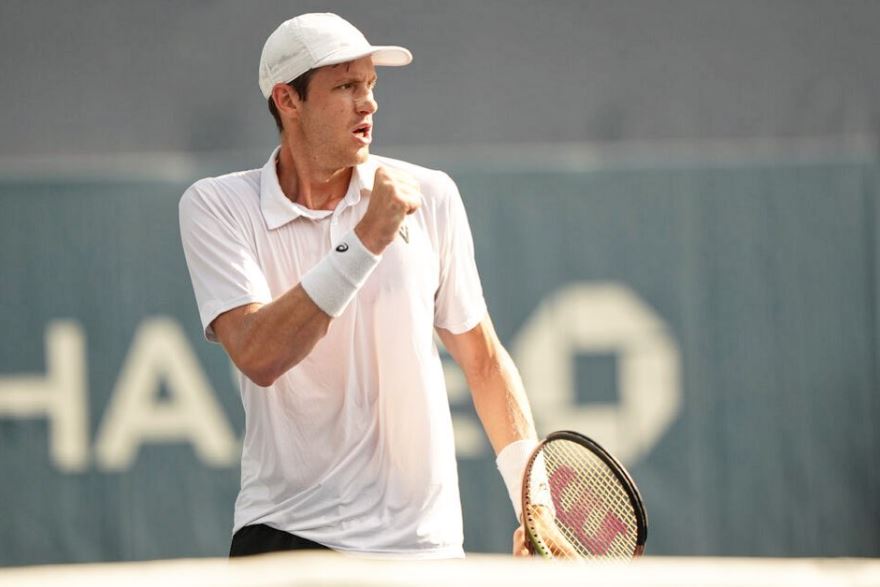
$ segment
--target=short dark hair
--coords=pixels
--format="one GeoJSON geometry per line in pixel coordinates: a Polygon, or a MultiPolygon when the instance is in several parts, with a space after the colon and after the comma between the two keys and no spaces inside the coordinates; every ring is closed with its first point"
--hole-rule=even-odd
{"type": "MultiPolygon", "coordinates": [[[[290,87],[294,89],[301,100],[305,101],[307,98],[310,79],[317,70],[311,69],[302,74],[293,80],[287,83],[290,87]]],[[[268,108],[270,113],[273,117],[279,133],[283,131],[283,125],[273,98],[271,95],[268,99],[268,108]]]]}

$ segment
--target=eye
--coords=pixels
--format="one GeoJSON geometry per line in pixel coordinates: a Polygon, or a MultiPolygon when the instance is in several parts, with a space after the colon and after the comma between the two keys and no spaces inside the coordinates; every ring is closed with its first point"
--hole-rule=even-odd
{"type": "Polygon", "coordinates": [[[339,89],[347,90],[352,88],[354,83],[348,82],[338,86],[339,89]]]}

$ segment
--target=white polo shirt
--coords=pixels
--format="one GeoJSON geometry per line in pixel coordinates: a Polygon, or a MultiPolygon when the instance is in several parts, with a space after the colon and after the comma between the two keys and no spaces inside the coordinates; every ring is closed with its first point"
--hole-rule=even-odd
{"type": "Polygon", "coordinates": [[[397,237],[352,302],[305,359],[265,389],[241,375],[239,383],[246,417],[240,489],[235,508],[234,531],[251,524],[266,524],[342,551],[420,558],[463,557],[461,514],[451,419],[440,358],[432,336],[435,325],[459,334],[476,326],[486,314],[467,217],[456,185],[445,173],[374,155],[355,169],[347,194],[333,212],[311,210],[291,202],[280,189],[275,166],[277,148],[263,168],[198,181],[185,192],[179,204],[182,241],[206,337],[216,341],[210,322],[225,311],[249,303],[266,303],[288,291],[359,222],[366,210],[377,164],[402,169],[419,180],[424,201],[420,209],[406,219],[410,241],[397,237]]]}

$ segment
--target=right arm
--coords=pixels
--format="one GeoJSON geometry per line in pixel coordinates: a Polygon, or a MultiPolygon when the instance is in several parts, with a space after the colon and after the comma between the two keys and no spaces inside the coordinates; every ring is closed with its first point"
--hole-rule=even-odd
{"type": "Polygon", "coordinates": [[[318,307],[301,286],[297,285],[268,304],[248,304],[223,313],[211,323],[218,339],[237,368],[256,384],[263,387],[269,386],[282,374],[294,366],[309,354],[317,342],[327,333],[332,318],[318,307]]]}
{"type": "MultiPolygon", "coordinates": [[[[237,368],[258,385],[266,387],[306,357],[328,330],[332,319],[308,294],[300,283],[267,304],[253,303],[238,307],[223,313],[213,320],[212,327],[218,339],[237,368]]],[[[355,228],[355,232],[366,249],[379,256],[394,239],[405,216],[416,211],[421,203],[417,184],[410,178],[400,173],[379,167],[376,173],[373,190],[367,212],[355,228]]]]}

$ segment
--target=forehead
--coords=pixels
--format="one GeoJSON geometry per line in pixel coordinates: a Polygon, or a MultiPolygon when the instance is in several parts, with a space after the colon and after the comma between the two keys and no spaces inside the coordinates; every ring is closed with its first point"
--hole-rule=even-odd
{"type": "Polygon", "coordinates": [[[315,73],[315,77],[322,77],[326,79],[335,79],[355,77],[358,78],[367,78],[375,76],[375,66],[373,65],[371,56],[367,56],[360,59],[335,65],[324,66],[315,73]]]}

